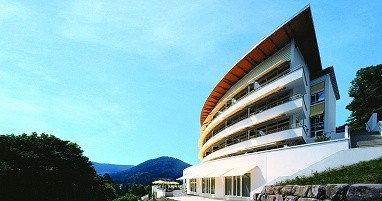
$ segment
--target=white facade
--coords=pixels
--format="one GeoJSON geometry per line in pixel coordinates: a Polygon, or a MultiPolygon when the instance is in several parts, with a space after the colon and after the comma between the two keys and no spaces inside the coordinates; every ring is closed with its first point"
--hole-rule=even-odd
{"type": "MultiPolygon", "coordinates": [[[[186,179],[188,185],[187,192],[189,194],[199,195],[207,197],[232,199],[237,200],[248,200],[256,193],[261,192],[262,188],[265,184],[274,183],[281,180],[321,161],[328,157],[336,154],[348,149],[349,143],[349,139],[343,139],[323,142],[286,147],[278,149],[270,150],[221,159],[202,163],[185,169],[183,179],[186,179]],[[224,181],[231,171],[236,171],[240,173],[247,171],[251,176],[250,193],[250,197],[234,196],[229,196],[225,195],[224,181]],[[202,193],[202,178],[208,178],[212,175],[215,179],[215,194],[202,193]],[[189,185],[190,177],[196,178],[196,192],[191,192],[189,185]],[[240,172],[240,168],[243,170],[240,172]]],[[[332,166],[328,165],[328,167],[334,167],[332,164],[332,166]]],[[[380,149],[381,154],[382,149],[380,149]]],[[[340,166],[340,164],[335,165],[340,166]]]]}
{"type": "Polygon", "coordinates": [[[350,148],[347,130],[341,133],[336,133],[335,120],[336,101],[339,97],[333,67],[322,70],[312,21],[306,20],[311,15],[309,6],[264,39],[233,66],[217,85],[211,93],[202,109],[200,138],[198,144],[201,163],[185,169],[182,179],[187,183],[187,193],[206,197],[219,198],[230,200],[248,200],[256,193],[260,192],[263,186],[295,174],[325,159],[350,148]],[[298,31],[309,35],[298,35],[298,31]],[[308,27],[300,26],[302,22],[308,27]],[[324,140],[326,142],[315,142],[324,140]]]}

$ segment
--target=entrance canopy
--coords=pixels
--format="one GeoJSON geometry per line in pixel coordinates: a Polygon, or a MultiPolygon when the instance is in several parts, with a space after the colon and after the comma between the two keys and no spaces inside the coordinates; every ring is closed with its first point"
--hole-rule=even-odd
{"type": "Polygon", "coordinates": [[[250,171],[257,166],[254,162],[236,163],[234,163],[226,161],[212,161],[210,162],[202,163],[198,165],[193,166],[186,169],[183,176],[177,179],[178,180],[188,179],[199,178],[226,177],[224,176],[238,176],[243,175],[250,171]]]}

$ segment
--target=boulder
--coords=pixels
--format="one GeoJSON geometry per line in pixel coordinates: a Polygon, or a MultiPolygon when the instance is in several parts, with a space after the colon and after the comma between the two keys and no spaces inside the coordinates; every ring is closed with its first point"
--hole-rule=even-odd
{"type": "Polygon", "coordinates": [[[314,198],[299,198],[298,201],[320,201],[318,199],[314,198]]]}
{"type": "Polygon", "coordinates": [[[295,186],[294,186],[292,191],[294,196],[302,197],[306,197],[311,187],[310,185],[301,186],[297,185],[295,186]]]}
{"type": "Polygon", "coordinates": [[[312,185],[310,189],[307,194],[307,197],[310,198],[314,198],[323,200],[327,198],[325,186],[319,185],[312,185]]]}
{"type": "Polygon", "coordinates": [[[353,184],[355,185],[351,185],[347,193],[347,197],[348,201],[381,201],[382,199],[382,184],[353,184]]]}
{"type": "Polygon", "coordinates": [[[274,190],[272,185],[268,185],[270,186],[265,186],[262,191],[261,194],[268,195],[273,195],[274,194],[274,190]]]}
{"type": "Polygon", "coordinates": [[[281,189],[284,187],[282,186],[274,186],[272,187],[273,193],[273,194],[277,195],[275,194],[281,194],[281,189]]]}
{"type": "Polygon", "coordinates": [[[325,190],[326,188],[326,195],[331,199],[337,201],[343,201],[347,200],[347,199],[346,195],[348,190],[350,186],[349,184],[327,184],[325,190]]]}
{"type": "Polygon", "coordinates": [[[265,201],[275,201],[276,200],[276,196],[274,195],[266,195],[265,197],[265,201]]]}
{"type": "Polygon", "coordinates": [[[284,201],[284,199],[282,195],[280,194],[276,194],[275,197],[276,195],[275,201],[284,201]]]}
{"type": "Polygon", "coordinates": [[[292,185],[287,185],[283,187],[280,191],[283,196],[293,195],[294,192],[293,189],[294,186],[292,185]]]}
{"type": "Polygon", "coordinates": [[[285,201],[297,201],[299,197],[295,196],[286,196],[284,200],[285,201]]]}

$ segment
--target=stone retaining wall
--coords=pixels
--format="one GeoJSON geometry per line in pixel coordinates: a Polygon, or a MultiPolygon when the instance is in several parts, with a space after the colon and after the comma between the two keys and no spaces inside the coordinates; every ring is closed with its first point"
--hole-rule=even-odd
{"type": "Polygon", "coordinates": [[[321,200],[330,201],[382,201],[382,184],[355,184],[351,185],[347,184],[330,184],[328,185],[306,185],[302,186],[298,185],[274,186],[265,186],[260,194],[256,194],[253,196],[253,200],[258,201],[317,201],[321,200]]]}

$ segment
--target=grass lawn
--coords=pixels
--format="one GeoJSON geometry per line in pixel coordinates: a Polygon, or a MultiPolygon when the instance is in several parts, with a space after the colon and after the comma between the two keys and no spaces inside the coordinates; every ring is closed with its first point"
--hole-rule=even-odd
{"type": "Polygon", "coordinates": [[[379,159],[362,162],[352,165],[348,166],[344,166],[340,168],[336,169],[329,169],[322,172],[317,173],[313,173],[313,175],[308,177],[304,176],[295,178],[290,180],[286,180],[281,182],[278,182],[277,185],[307,185],[330,184],[343,184],[345,183],[350,184],[361,183],[382,184],[382,158],[379,159]]]}

